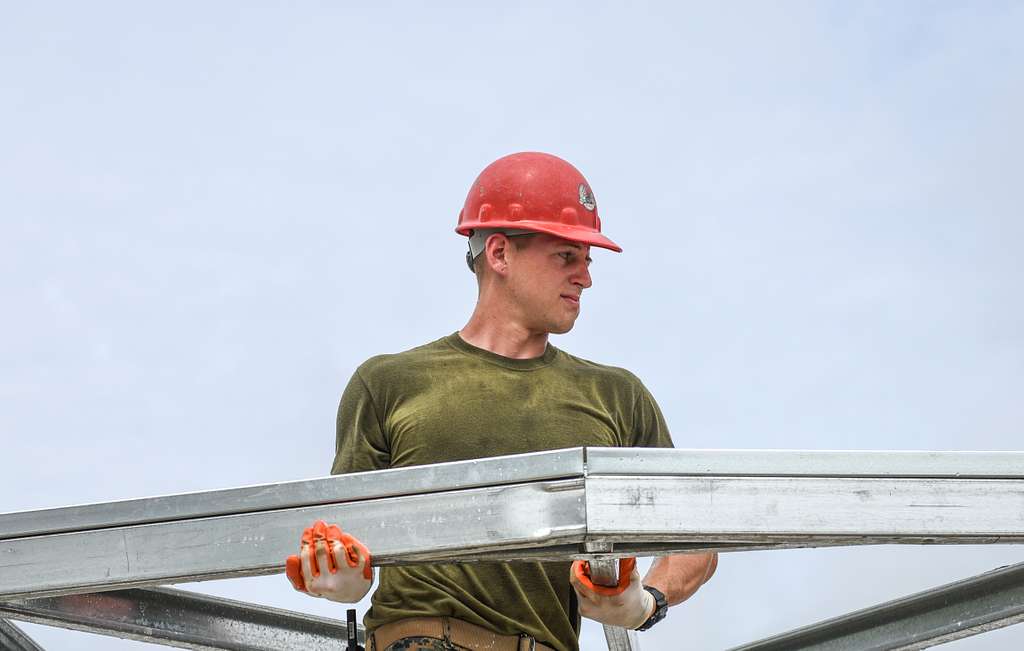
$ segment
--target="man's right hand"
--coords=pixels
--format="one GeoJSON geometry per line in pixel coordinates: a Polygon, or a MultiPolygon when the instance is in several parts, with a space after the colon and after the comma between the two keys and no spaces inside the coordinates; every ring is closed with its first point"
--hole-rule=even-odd
{"type": "Polygon", "coordinates": [[[329,525],[319,520],[304,531],[301,538],[299,555],[289,556],[286,560],[286,573],[295,590],[341,603],[356,603],[366,595],[372,585],[373,575],[370,552],[363,544],[351,535],[343,533],[337,525],[329,525]]]}
{"type": "Polygon", "coordinates": [[[616,586],[604,586],[593,583],[590,574],[590,566],[588,562],[578,560],[573,562],[570,571],[570,582],[577,595],[580,615],[607,625],[636,629],[647,621],[657,607],[653,596],[643,589],[635,558],[622,558],[619,563],[618,582],[616,586]]]}

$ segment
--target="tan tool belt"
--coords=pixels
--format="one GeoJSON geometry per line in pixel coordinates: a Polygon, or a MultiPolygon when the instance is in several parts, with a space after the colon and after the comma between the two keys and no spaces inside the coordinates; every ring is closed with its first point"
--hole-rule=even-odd
{"type": "Polygon", "coordinates": [[[419,617],[403,619],[380,627],[367,636],[367,651],[383,651],[396,641],[408,637],[427,637],[444,640],[454,645],[478,651],[554,651],[552,648],[538,642],[533,638],[525,635],[499,635],[484,628],[461,620],[445,617],[419,617]]]}

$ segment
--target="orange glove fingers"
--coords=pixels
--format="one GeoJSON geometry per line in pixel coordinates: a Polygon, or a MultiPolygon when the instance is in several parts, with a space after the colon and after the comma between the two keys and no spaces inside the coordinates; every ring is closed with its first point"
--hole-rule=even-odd
{"type": "Polygon", "coordinates": [[[323,548],[326,552],[326,558],[327,570],[333,574],[338,570],[337,560],[335,556],[333,543],[337,542],[344,546],[346,563],[351,567],[357,567],[361,556],[365,559],[363,576],[368,580],[372,580],[371,556],[367,548],[360,542],[352,536],[343,532],[337,525],[328,525],[322,520],[317,520],[312,527],[307,528],[302,534],[301,541],[304,554],[308,548],[312,577],[320,576],[321,570],[317,551],[323,548]]]}
{"type": "Polygon", "coordinates": [[[323,553],[327,565],[326,569],[332,573],[338,571],[332,555],[330,542],[332,538],[339,539],[342,531],[335,525],[327,525],[323,520],[317,520],[312,527],[305,530],[302,537],[302,542],[310,546],[310,564],[311,572],[314,577],[319,577],[324,568],[320,568],[320,561],[318,557],[323,553]]]}
{"type": "Polygon", "coordinates": [[[286,575],[295,589],[306,593],[306,589],[301,569],[301,561],[298,555],[289,555],[286,560],[286,575]]]}
{"type": "Polygon", "coordinates": [[[574,561],[572,567],[573,572],[579,582],[597,594],[605,596],[614,596],[620,594],[626,590],[630,584],[630,575],[634,571],[636,563],[635,557],[619,559],[619,575],[617,585],[613,586],[605,586],[593,583],[590,576],[590,565],[588,561],[574,561]]]}
{"type": "Polygon", "coordinates": [[[300,544],[305,545],[309,545],[313,544],[314,540],[315,531],[318,525],[324,524],[322,520],[317,520],[313,526],[306,528],[303,532],[300,540],[300,544]]]}
{"type": "Polygon", "coordinates": [[[362,577],[370,581],[374,580],[374,568],[369,564],[373,562],[373,558],[370,554],[370,550],[367,550],[367,561],[366,565],[362,566],[362,577]]]}
{"type": "Polygon", "coordinates": [[[327,550],[326,560],[327,562],[328,570],[331,574],[335,574],[338,570],[338,566],[336,556],[335,541],[329,539],[326,544],[327,550]]]}
{"type": "Polygon", "coordinates": [[[360,543],[360,547],[365,559],[363,575],[366,580],[372,580],[373,574],[371,563],[372,563],[372,556],[368,549],[360,543]]]}
{"type": "Polygon", "coordinates": [[[319,577],[321,574],[321,569],[319,565],[317,550],[317,544],[315,543],[314,545],[305,547],[301,553],[308,554],[311,573],[313,577],[319,577]]]}
{"type": "Polygon", "coordinates": [[[323,533],[327,554],[328,571],[332,574],[336,573],[338,569],[337,559],[335,553],[335,543],[340,543],[344,535],[341,530],[337,525],[331,525],[326,527],[323,533]]]}
{"type": "Polygon", "coordinates": [[[371,565],[372,559],[371,555],[367,547],[349,534],[343,534],[343,543],[345,546],[345,556],[347,564],[353,568],[358,566],[360,558],[364,559],[363,577],[367,580],[372,580],[372,569],[371,565]]]}
{"type": "Polygon", "coordinates": [[[318,531],[327,525],[321,520],[317,520],[312,527],[310,527],[304,530],[301,539],[301,550],[300,554],[304,555],[308,554],[310,567],[311,576],[316,577],[320,575],[319,565],[316,556],[315,547],[318,531]]]}
{"type": "Polygon", "coordinates": [[[356,545],[362,545],[355,538],[348,534],[343,534],[341,538],[341,542],[344,546],[345,550],[345,560],[348,565],[353,568],[357,567],[359,559],[358,553],[356,549],[356,545]]]}
{"type": "Polygon", "coordinates": [[[624,587],[629,585],[630,580],[630,576],[636,567],[636,557],[619,558],[619,582],[621,586],[624,579],[625,581],[624,587]]]}

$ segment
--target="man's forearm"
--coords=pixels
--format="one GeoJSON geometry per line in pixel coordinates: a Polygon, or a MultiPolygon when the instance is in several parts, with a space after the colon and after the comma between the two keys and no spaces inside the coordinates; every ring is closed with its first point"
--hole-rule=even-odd
{"type": "Polygon", "coordinates": [[[684,601],[694,594],[713,574],[717,566],[717,554],[691,554],[657,557],[642,582],[664,593],[669,606],[675,605],[684,601]]]}

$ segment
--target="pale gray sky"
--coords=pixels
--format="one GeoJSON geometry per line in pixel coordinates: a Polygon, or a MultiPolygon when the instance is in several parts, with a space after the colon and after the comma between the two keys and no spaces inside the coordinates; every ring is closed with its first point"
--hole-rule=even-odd
{"type": "MultiPolygon", "coordinates": [[[[578,328],[554,343],[583,357],[632,369],[661,402],[679,447],[861,449],[1021,449],[1024,312],[1022,305],[1024,52],[1024,7],[1019,3],[915,3],[553,4],[383,4],[360,10],[327,3],[65,3],[6,3],[0,13],[0,280],[5,307],[0,333],[0,512],[319,476],[330,469],[336,401],[353,368],[369,355],[405,349],[459,329],[470,313],[476,287],[463,262],[464,241],[452,229],[473,176],[492,159],[517,150],[548,150],[577,164],[594,187],[606,232],[626,249],[622,255],[598,251],[578,328]]],[[[720,649],[1016,561],[1024,556],[1016,547],[875,547],[725,555],[713,582],[642,639],[645,650],[720,649]]],[[[300,596],[279,576],[187,586],[202,591],[340,617],[341,607],[300,596]]],[[[46,648],[143,649],[146,645],[24,625],[46,648]]],[[[953,643],[951,650],[1024,647],[1024,626],[953,643]]],[[[583,647],[602,648],[599,627],[586,626],[583,647]]]]}

